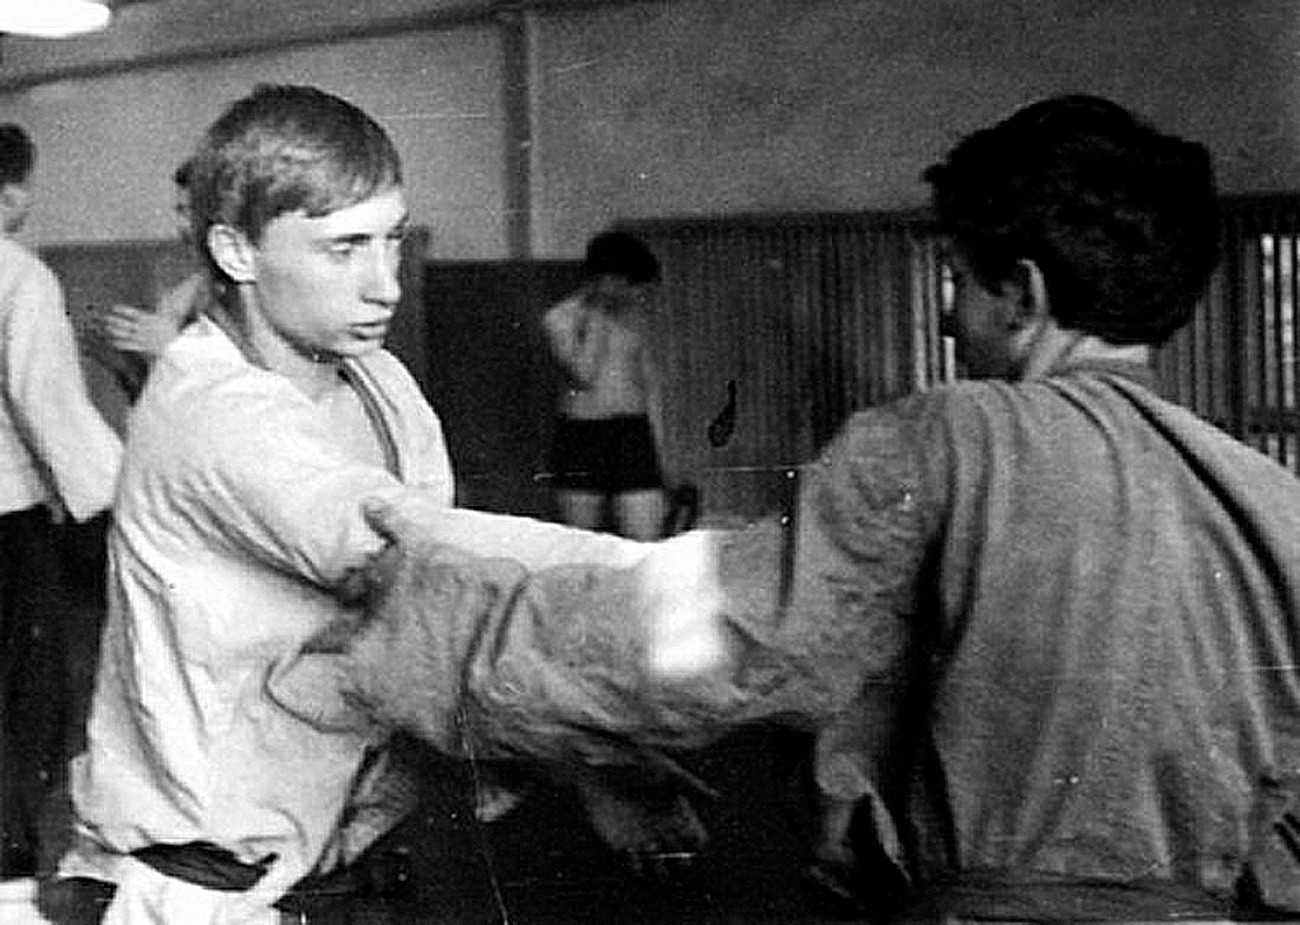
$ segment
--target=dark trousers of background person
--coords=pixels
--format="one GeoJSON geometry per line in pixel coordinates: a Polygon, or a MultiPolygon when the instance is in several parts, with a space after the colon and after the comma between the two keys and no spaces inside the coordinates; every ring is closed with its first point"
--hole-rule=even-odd
{"type": "Polygon", "coordinates": [[[54,524],[46,507],[37,507],[0,516],[0,877],[27,876],[50,863],[58,849],[50,830],[65,826],[66,764],[77,748],[93,676],[103,605],[103,520],[84,525],[54,524]]]}

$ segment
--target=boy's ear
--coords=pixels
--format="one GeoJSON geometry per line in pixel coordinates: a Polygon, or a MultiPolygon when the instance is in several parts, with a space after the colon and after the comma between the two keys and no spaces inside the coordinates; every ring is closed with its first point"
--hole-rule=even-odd
{"type": "Polygon", "coordinates": [[[208,228],[206,245],[213,260],[220,269],[235,283],[253,282],[256,277],[255,248],[243,232],[225,224],[214,224],[208,228]]]}
{"type": "Polygon", "coordinates": [[[606,299],[611,299],[616,297],[618,293],[618,278],[608,274],[603,274],[594,278],[592,282],[592,288],[599,297],[606,299]]]}
{"type": "Polygon", "coordinates": [[[21,191],[16,184],[10,183],[0,184],[0,210],[6,216],[15,211],[20,207],[21,191]]]}
{"type": "Polygon", "coordinates": [[[1014,279],[1008,283],[1014,304],[1014,325],[1018,327],[1026,326],[1038,320],[1050,317],[1050,305],[1044,275],[1035,261],[1023,258],[1017,261],[1014,279]]]}

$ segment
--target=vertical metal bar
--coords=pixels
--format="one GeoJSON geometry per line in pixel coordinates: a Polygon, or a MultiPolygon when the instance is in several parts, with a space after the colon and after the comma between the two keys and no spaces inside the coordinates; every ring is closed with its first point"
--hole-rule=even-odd
{"type": "Polygon", "coordinates": [[[875,308],[870,290],[871,240],[869,224],[864,218],[845,227],[845,263],[849,282],[845,298],[849,308],[843,350],[846,381],[844,401],[840,416],[842,421],[869,401],[871,371],[863,359],[869,331],[869,319],[875,308]]]}
{"type": "Polygon", "coordinates": [[[846,411],[850,413],[859,409],[868,401],[871,371],[864,359],[869,331],[868,323],[872,307],[869,285],[870,271],[869,232],[867,222],[864,218],[854,222],[849,231],[851,238],[849,257],[852,281],[850,302],[851,306],[850,328],[851,334],[848,339],[848,369],[852,371],[851,383],[846,411]]]}
{"type": "Polygon", "coordinates": [[[817,222],[811,230],[820,252],[820,259],[815,266],[817,276],[816,297],[814,312],[819,321],[817,337],[812,346],[820,367],[812,375],[818,386],[817,430],[814,443],[820,444],[827,440],[830,423],[836,412],[837,397],[840,390],[840,360],[834,346],[838,338],[838,313],[830,312],[829,307],[837,304],[840,287],[838,250],[834,227],[830,222],[817,222]]]}
{"type": "Polygon", "coordinates": [[[1205,360],[1207,368],[1202,385],[1205,416],[1221,426],[1227,427],[1226,398],[1225,394],[1231,387],[1228,377],[1229,366],[1223,362],[1223,340],[1221,328],[1224,312],[1224,296],[1221,272],[1217,270],[1212,274],[1208,283],[1201,312],[1206,345],[1205,360]]]}
{"type": "Polygon", "coordinates": [[[1180,400],[1186,403],[1195,410],[1201,410],[1198,406],[1199,396],[1198,381],[1204,373],[1198,361],[1199,333],[1199,319],[1194,317],[1191,324],[1186,325],[1183,330],[1179,332],[1176,355],[1182,368],[1178,377],[1178,389],[1180,400]]]}
{"type": "Polygon", "coordinates": [[[820,408],[820,396],[817,384],[820,372],[815,368],[816,358],[811,348],[818,342],[820,334],[815,306],[817,295],[820,255],[814,236],[803,226],[797,231],[800,256],[801,305],[803,309],[800,332],[804,335],[798,353],[800,359],[799,386],[803,400],[803,439],[799,448],[800,459],[815,451],[818,432],[817,419],[820,408]]]}
{"type": "Polygon", "coordinates": [[[915,229],[910,229],[907,235],[909,287],[909,320],[911,336],[910,350],[911,362],[911,389],[916,390],[925,388],[933,378],[930,345],[930,314],[927,303],[927,243],[915,229]]]}
{"type": "Polygon", "coordinates": [[[885,346],[885,373],[881,400],[891,400],[906,392],[903,372],[908,350],[906,315],[907,289],[906,262],[906,250],[900,227],[894,221],[880,220],[877,238],[885,285],[881,294],[888,311],[885,346]]]}
{"type": "Polygon", "coordinates": [[[1215,393],[1214,383],[1219,375],[1219,369],[1215,361],[1214,322],[1218,312],[1218,306],[1214,296],[1213,279],[1207,281],[1194,321],[1194,329],[1197,356],[1191,388],[1194,395],[1193,408],[1205,418],[1212,418],[1215,413],[1215,393]]]}
{"type": "Polygon", "coordinates": [[[1251,443],[1249,414],[1255,402],[1251,344],[1257,313],[1253,297],[1258,291],[1257,243],[1249,228],[1249,224],[1240,212],[1234,212],[1229,223],[1226,245],[1227,271],[1230,283],[1226,302],[1231,366],[1235,373],[1231,381],[1234,400],[1231,422],[1232,433],[1244,442],[1251,443]]]}
{"type": "Polygon", "coordinates": [[[1285,251],[1284,238],[1275,232],[1272,236],[1273,243],[1272,266],[1273,271],[1272,288],[1272,335],[1270,341],[1272,388],[1270,399],[1272,410],[1270,429],[1278,461],[1285,465],[1287,461],[1286,449],[1280,426],[1284,398],[1282,368],[1282,331],[1284,282],[1283,277],[1283,255],[1285,251]]]}
{"type": "Polygon", "coordinates": [[[865,231],[864,252],[868,255],[869,342],[876,347],[876,361],[870,364],[869,386],[866,398],[871,405],[889,399],[893,386],[893,352],[894,348],[893,327],[896,311],[893,301],[893,256],[890,250],[888,237],[881,221],[870,221],[865,231]]]}
{"type": "Polygon", "coordinates": [[[1254,395],[1251,411],[1251,429],[1259,450],[1268,453],[1266,415],[1269,397],[1268,353],[1270,284],[1271,278],[1272,241],[1259,230],[1259,222],[1254,229],[1253,238],[1257,248],[1255,255],[1258,262],[1258,284],[1253,309],[1252,326],[1255,339],[1253,363],[1255,376],[1254,395]]]}
{"type": "Polygon", "coordinates": [[[1284,320],[1282,344],[1284,391],[1283,407],[1279,411],[1282,415],[1283,429],[1291,459],[1291,468],[1300,474],[1300,448],[1297,444],[1296,413],[1296,320],[1297,300],[1297,288],[1300,284],[1297,272],[1300,268],[1300,238],[1292,228],[1286,237],[1288,262],[1286,316],[1284,320]]]}
{"type": "Polygon", "coordinates": [[[828,373],[824,385],[824,402],[818,443],[824,443],[829,439],[839,420],[844,406],[844,392],[846,384],[844,338],[844,296],[847,289],[842,254],[844,243],[840,229],[836,223],[828,222],[822,227],[820,236],[823,240],[827,258],[824,264],[827,276],[822,290],[823,296],[818,312],[825,318],[823,339],[818,350],[824,358],[828,373]]]}
{"type": "Polygon", "coordinates": [[[803,380],[806,366],[802,352],[802,333],[804,321],[800,312],[804,298],[802,273],[796,275],[795,268],[803,263],[801,236],[795,228],[785,227],[780,230],[783,273],[786,283],[785,289],[788,307],[786,329],[788,339],[786,352],[785,373],[791,396],[788,400],[789,428],[793,450],[792,458],[781,463],[793,462],[793,457],[802,455],[811,441],[808,432],[806,385],[803,380]]]}
{"type": "Polygon", "coordinates": [[[1257,253],[1259,281],[1254,317],[1251,322],[1256,334],[1256,356],[1252,359],[1256,364],[1256,388],[1252,411],[1252,430],[1257,448],[1268,453],[1266,412],[1269,400],[1268,353],[1268,311],[1269,293],[1267,272],[1272,272],[1269,263],[1272,256],[1272,241],[1256,228],[1252,236],[1257,247],[1257,253]]]}
{"type": "Polygon", "coordinates": [[[846,337],[843,364],[847,374],[852,371],[851,385],[847,386],[838,415],[837,426],[853,412],[874,402],[877,396],[877,378],[881,371],[869,361],[869,352],[878,327],[893,315],[893,306],[881,303],[877,285],[879,262],[879,239],[871,220],[865,216],[844,232],[846,251],[844,263],[849,269],[851,282],[847,291],[852,307],[852,315],[848,320],[852,337],[846,337]]]}

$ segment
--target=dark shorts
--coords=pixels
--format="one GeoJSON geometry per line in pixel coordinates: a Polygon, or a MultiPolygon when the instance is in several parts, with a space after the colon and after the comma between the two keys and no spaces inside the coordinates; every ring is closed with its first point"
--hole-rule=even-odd
{"type": "Polygon", "coordinates": [[[567,490],[602,492],[619,492],[662,488],[663,482],[653,432],[646,416],[621,416],[612,418],[589,420],[562,418],[557,422],[550,458],[550,465],[554,487],[567,490]]]}

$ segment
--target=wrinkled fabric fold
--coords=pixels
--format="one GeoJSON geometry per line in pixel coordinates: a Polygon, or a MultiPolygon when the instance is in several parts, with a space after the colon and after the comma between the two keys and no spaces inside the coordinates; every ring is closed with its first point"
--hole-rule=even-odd
{"type": "Polygon", "coordinates": [[[785,676],[790,666],[762,665],[762,658],[747,657],[741,680],[731,674],[738,654],[759,651],[760,609],[752,609],[753,624],[727,620],[727,656],[710,670],[684,676],[653,671],[649,646],[667,591],[682,605],[680,589],[662,587],[654,555],[630,565],[578,564],[527,570],[517,560],[474,556],[435,537],[418,538],[410,532],[379,556],[372,567],[364,615],[329,652],[307,646],[296,660],[279,667],[268,681],[271,693],[286,709],[315,726],[364,732],[375,727],[400,728],[451,754],[463,753],[470,735],[476,755],[606,764],[644,761],[656,745],[679,747],[703,744],[748,719],[760,693],[785,676]]]}

